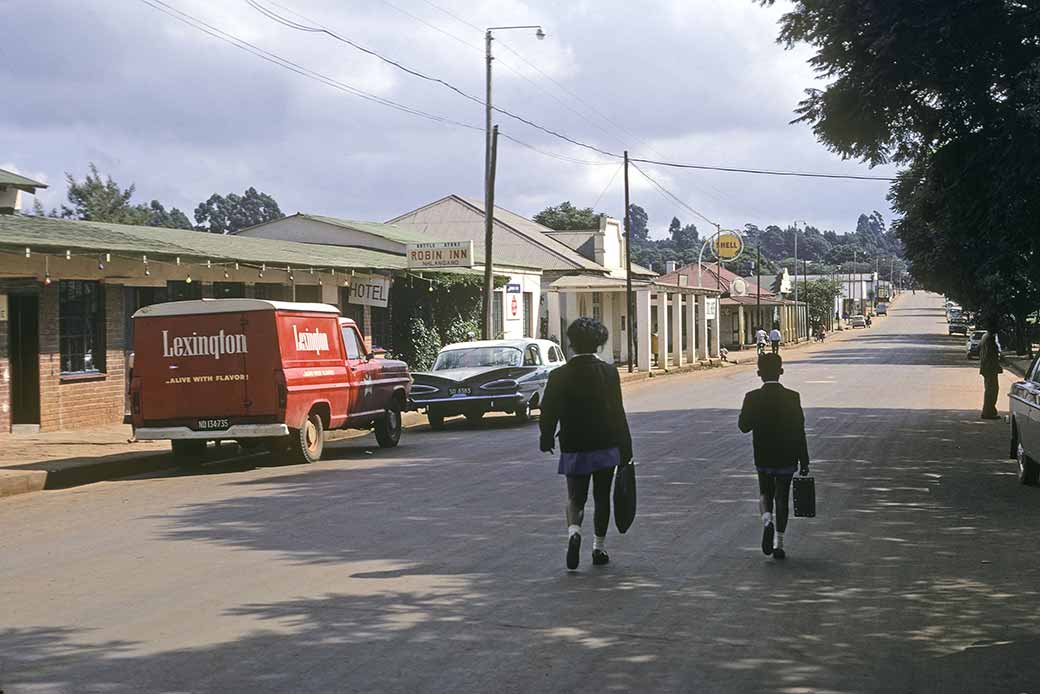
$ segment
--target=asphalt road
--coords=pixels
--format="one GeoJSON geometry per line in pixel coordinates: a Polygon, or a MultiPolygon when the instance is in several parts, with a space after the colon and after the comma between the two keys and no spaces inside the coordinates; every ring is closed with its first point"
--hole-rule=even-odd
{"type": "Polygon", "coordinates": [[[536,428],[493,419],[477,427],[456,421],[443,432],[411,430],[398,450],[373,452],[367,438],[338,442],[316,466],[225,466],[180,476],[156,476],[13,498],[0,503],[0,687],[5,692],[560,692],[577,691],[708,692],[1022,692],[1040,691],[1040,576],[1035,547],[1040,525],[1040,490],[1019,486],[1008,454],[1007,424],[977,420],[982,385],[975,364],[964,360],[962,338],[947,338],[938,296],[906,295],[889,318],[849,340],[793,354],[783,381],[803,393],[818,489],[819,517],[791,520],[784,564],[762,556],[750,440],[735,428],[743,392],[757,386],[753,368],[743,367],[650,381],[625,391],[639,463],[640,505],[636,523],[626,536],[609,535],[610,567],[591,567],[587,547],[579,573],[565,573],[564,485],[551,458],[538,453],[536,428]]]}

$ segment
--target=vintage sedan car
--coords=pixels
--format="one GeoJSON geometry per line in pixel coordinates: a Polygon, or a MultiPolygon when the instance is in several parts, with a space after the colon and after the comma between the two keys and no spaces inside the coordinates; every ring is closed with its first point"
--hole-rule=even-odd
{"type": "Polygon", "coordinates": [[[471,421],[478,421],[486,412],[504,412],[513,414],[518,422],[527,422],[532,409],[539,407],[550,371],[566,362],[559,346],[550,341],[533,339],[477,341],[449,345],[440,350],[431,371],[414,373],[410,401],[412,410],[425,409],[432,428],[442,429],[445,417],[462,415],[471,421]]]}
{"type": "Polygon", "coordinates": [[[948,334],[953,335],[958,334],[966,336],[969,331],[969,326],[968,322],[962,319],[955,319],[948,324],[948,334]]]}
{"type": "Polygon", "coordinates": [[[1026,377],[1012,386],[1009,396],[1009,404],[1011,431],[1011,444],[1010,457],[1018,461],[1020,481],[1024,484],[1036,484],[1040,478],[1040,357],[1037,357],[1026,372],[1026,377]]]}
{"type": "Polygon", "coordinates": [[[982,340],[985,334],[985,330],[976,330],[971,332],[967,340],[967,359],[979,358],[979,353],[982,340]]]}
{"type": "Polygon", "coordinates": [[[861,315],[854,315],[849,317],[849,328],[866,328],[866,320],[865,316],[861,315]]]}

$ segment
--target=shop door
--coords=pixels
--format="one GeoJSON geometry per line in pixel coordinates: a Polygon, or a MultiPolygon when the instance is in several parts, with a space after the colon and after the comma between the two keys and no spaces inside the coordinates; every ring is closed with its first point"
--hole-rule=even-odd
{"type": "Polygon", "coordinates": [[[20,295],[14,294],[8,296],[9,322],[9,348],[11,376],[11,424],[40,424],[39,353],[39,299],[37,295],[31,294],[20,295]]]}

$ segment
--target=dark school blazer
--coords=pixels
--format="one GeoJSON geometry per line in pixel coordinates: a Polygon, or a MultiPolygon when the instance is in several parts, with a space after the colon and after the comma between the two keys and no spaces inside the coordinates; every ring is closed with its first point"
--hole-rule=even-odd
{"type": "Polygon", "coordinates": [[[807,466],[809,461],[803,414],[799,392],[787,389],[778,383],[765,383],[760,389],[748,392],[745,396],[738,422],[740,431],[753,433],[754,460],[756,467],[770,469],[789,469],[798,467],[800,463],[807,466]]]}
{"type": "Polygon", "coordinates": [[[540,407],[540,447],[544,452],[553,449],[557,435],[557,425],[560,449],[564,452],[595,451],[618,447],[623,465],[632,459],[632,446],[631,437],[623,405],[619,375],[616,368],[593,355],[577,355],[563,366],[551,371],[540,407]]]}

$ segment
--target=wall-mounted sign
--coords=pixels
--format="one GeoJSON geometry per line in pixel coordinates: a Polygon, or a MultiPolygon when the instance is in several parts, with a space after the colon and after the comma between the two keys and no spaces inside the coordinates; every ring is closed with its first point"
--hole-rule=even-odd
{"type": "Polygon", "coordinates": [[[746,281],[739,277],[733,279],[730,284],[730,292],[732,296],[737,296],[742,297],[747,295],[748,286],[746,281]]]}
{"type": "Polygon", "coordinates": [[[713,320],[717,318],[718,314],[718,299],[709,297],[705,299],[705,320],[713,320]]]}
{"type": "Polygon", "coordinates": [[[348,304],[363,305],[385,308],[387,307],[390,284],[389,278],[377,275],[354,275],[350,281],[348,304]]]}
{"type": "Polygon", "coordinates": [[[8,321],[8,298],[6,294],[0,294],[0,322],[4,322],[8,321]]]}
{"type": "Polygon", "coordinates": [[[517,283],[511,283],[506,285],[506,292],[508,293],[517,294],[522,292],[521,284],[517,283]]]}
{"type": "Polygon", "coordinates": [[[522,307],[517,293],[505,294],[506,309],[505,314],[505,319],[513,321],[522,319],[522,307]]]}
{"type": "Polygon", "coordinates": [[[724,262],[732,261],[738,258],[742,253],[744,244],[741,236],[738,231],[728,230],[722,230],[712,238],[711,249],[715,257],[724,262]]]}
{"type": "Polygon", "coordinates": [[[473,240],[464,241],[435,242],[412,244],[407,244],[406,249],[408,268],[413,269],[448,267],[473,267],[473,240]]]}

